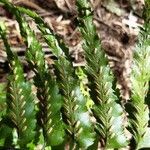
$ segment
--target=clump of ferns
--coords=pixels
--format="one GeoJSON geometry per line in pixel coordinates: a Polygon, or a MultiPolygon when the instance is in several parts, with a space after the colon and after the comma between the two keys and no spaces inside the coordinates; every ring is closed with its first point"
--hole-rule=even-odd
{"type": "MultiPolygon", "coordinates": [[[[35,110],[33,109],[35,105],[31,92],[30,85],[29,87],[27,95],[31,95],[30,108],[28,105],[24,105],[28,103],[24,98],[26,88],[20,85],[25,82],[21,65],[16,55],[12,53],[3,32],[1,28],[1,34],[3,38],[8,56],[8,60],[10,60],[12,78],[9,78],[11,84],[8,84],[9,87],[14,87],[10,91],[8,95],[12,101],[8,101],[8,109],[7,114],[11,110],[12,115],[2,121],[7,125],[8,125],[6,121],[12,122],[11,124],[16,127],[18,134],[20,147],[23,147],[33,139],[38,136],[34,131],[38,132],[42,128],[46,145],[55,146],[61,144],[63,141],[63,147],[69,147],[71,149],[86,149],[92,145],[96,150],[99,146],[99,140],[100,142],[101,148],[117,148],[126,147],[128,144],[127,140],[124,134],[123,119],[122,121],[123,110],[117,102],[118,100],[112,87],[113,80],[113,76],[108,66],[107,60],[103,51],[96,33],[95,27],[91,24],[92,20],[92,16],[89,5],[86,0],[84,1],[78,1],[79,12],[79,17],[78,17],[80,29],[83,37],[83,48],[85,51],[85,58],[87,63],[84,69],[84,72],[88,79],[88,86],[90,90],[90,96],[94,103],[93,107],[91,108],[92,114],[96,119],[96,122],[92,125],[90,121],[89,113],[86,106],[87,98],[83,96],[80,87],[80,83],[70,60],[68,49],[61,41],[59,37],[52,32],[38,15],[31,11],[20,7],[16,7],[4,0],[2,0],[8,10],[14,13],[19,24],[22,36],[27,47],[26,58],[28,62],[35,74],[34,83],[37,88],[38,108],[38,114],[36,119],[35,114],[35,110]],[[57,59],[54,63],[54,71],[56,78],[48,71],[48,67],[45,61],[41,46],[34,33],[29,27],[24,17],[21,17],[21,13],[29,16],[34,19],[46,42],[53,54],[57,59]],[[23,120],[28,120],[28,116],[25,115],[30,109],[34,112],[27,115],[31,116],[32,126],[32,134],[28,141],[25,142],[26,138],[23,141],[23,133],[27,131],[26,128],[29,122],[23,120]],[[19,114],[26,119],[13,118],[15,112],[16,116],[19,114]],[[94,142],[94,128],[96,132],[96,139],[94,142]],[[19,83],[19,90],[18,87],[12,85],[19,83]],[[15,99],[15,101],[13,94],[17,93],[15,99]],[[14,105],[21,106],[15,110],[16,106],[14,105]],[[37,118],[37,123],[35,127],[35,121],[37,118]],[[15,93],[13,89],[18,90],[15,93]],[[18,96],[21,101],[17,100],[18,96]],[[10,105],[9,103],[14,102],[10,105]]],[[[132,134],[131,147],[136,148],[146,147],[145,141],[147,141],[148,129],[149,111],[147,105],[145,104],[145,100],[149,87],[149,70],[144,68],[144,64],[149,65],[148,59],[150,59],[148,34],[144,31],[139,44],[136,49],[135,53],[135,57],[133,65],[132,82],[133,86],[131,100],[125,110],[128,112],[129,130],[132,134]]],[[[13,139],[12,131],[10,130],[8,139],[13,139]]],[[[145,29],[145,31],[149,29],[148,24],[145,29]]],[[[12,144],[11,140],[8,142],[12,144]]]]}
{"type": "Polygon", "coordinates": [[[43,133],[47,144],[52,146],[61,143],[64,137],[64,128],[66,132],[69,140],[70,149],[76,149],[81,147],[86,148],[93,143],[94,139],[93,137],[94,135],[92,127],[90,121],[88,112],[86,106],[86,100],[80,90],[78,79],[75,74],[75,70],[72,67],[71,62],[67,60],[67,56],[64,55],[64,53],[59,46],[55,36],[50,33],[51,31],[47,28],[45,28],[45,25],[41,19],[34,13],[24,9],[17,9],[11,4],[6,2],[6,7],[15,14],[17,20],[21,29],[21,33],[25,40],[25,44],[28,46],[26,56],[27,60],[35,73],[34,81],[37,88],[37,96],[39,100],[39,111],[40,115],[38,117],[38,121],[39,125],[43,128],[43,133]],[[55,56],[56,55],[58,59],[55,63],[55,70],[57,82],[59,84],[56,84],[56,80],[50,76],[50,72],[47,71],[47,67],[44,60],[44,55],[42,51],[42,47],[35,37],[34,33],[29,27],[25,19],[20,16],[20,11],[28,14],[33,17],[34,17],[35,21],[38,21],[38,25],[39,29],[43,32],[47,31],[50,32],[46,35],[42,35],[47,39],[49,45],[53,52],[55,56]],[[58,91],[58,86],[59,86],[63,101],[62,106],[62,116],[61,118],[60,111],[61,105],[59,105],[61,102],[60,98],[58,91]],[[64,122],[61,121],[63,117],[64,122]]]}

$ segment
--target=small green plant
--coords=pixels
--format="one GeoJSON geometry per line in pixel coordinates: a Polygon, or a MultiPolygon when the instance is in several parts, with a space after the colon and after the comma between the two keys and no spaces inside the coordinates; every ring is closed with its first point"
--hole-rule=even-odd
{"type": "MultiPolygon", "coordinates": [[[[81,32],[83,40],[83,47],[85,55],[86,65],[82,68],[74,68],[71,61],[68,48],[62,41],[44,22],[36,13],[25,8],[17,7],[5,0],[0,0],[7,10],[13,13],[19,25],[20,31],[27,48],[25,57],[30,67],[35,73],[33,82],[26,81],[24,77],[23,68],[21,63],[17,55],[13,53],[6,37],[6,30],[4,23],[0,22],[0,34],[5,46],[10,69],[7,85],[0,83],[0,146],[4,149],[10,148],[33,149],[38,145],[42,143],[42,147],[46,149],[68,149],[72,150],[85,149],[95,150],[100,149],[117,149],[130,147],[131,149],[150,148],[150,132],[148,123],[149,121],[149,110],[148,106],[149,102],[150,62],[150,42],[149,37],[150,29],[148,15],[146,15],[145,25],[139,39],[139,43],[136,45],[131,76],[132,88],[131,98],[124,110],[121,106],[114,87],[114,77],[109,67],[107,59],[103,50],[99,39],[96,33],[96,29],[92,23],[92,13],[89,4],[86,0],[78,0],[77,4],[79,14],[78,19],[79,29],[81,32]],[[57,60],[54,59],[53,72],[48,69],[48,65],[45,60],[41,44],[36,37],[35,33],[29,26],[22,14],[26,14],[33,19],[50,49],[57,60]],[[32,94],[32,86],[36,87],[36,95],[32,94]],[[128,114],[126,117],[128,125],[124,125],[124,116],[128,114]],[[83,84],[83,78],[87,79],[87,85],[83,84]],[[131,138],[129,139],[126,137],[130,132],[131,138]],[[88,105],[90,100],[91,107],[88,105]]],[[[146,13],[149,9],[149,6],[145,11],[146,13]]]]}

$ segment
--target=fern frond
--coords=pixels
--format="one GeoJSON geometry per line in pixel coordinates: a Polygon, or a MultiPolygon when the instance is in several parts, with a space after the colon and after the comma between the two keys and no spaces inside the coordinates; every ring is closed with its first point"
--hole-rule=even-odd
{"type": "Polygon", "coordinates": [[[19,23],[21,31],[22,36],[24,36],[25,40],[25,42],[28,48],[27,49],[26,57],[31,67],[35,73],[35,76],[34,81],[37,88],[37,96],[39,100],[39,117],[40,119],[38,120],[40,125],[43,129],[43,132],[47,145],[57,145],[63,142],[64,138],[64,132],[63,125],[61,117],[60,110],[62,103],[62,98],[60,94],[55,80],[51,73],[48,71],[48,67],[44,59],[44,54],[42,50],[42,46],[41,45],[36,38],[34,32],[31,30],[26,22],[26,20],[21,17],[20,12],[16,10],[16,18],[19,23]]]}
{"type": "Polygon", "coordinates": [[[89,85],[90,93],[91,97],[95,104],[92,109],[93,114],[96,119],[96,121],[95,128],[100,138],[101,146],[101,148],[118,148],[123,147],[127,145],[127,141],[125,136],[123,132],[124,128],[123,127],[123,119],[122,117],[123,111],[120,105],[116,103],[117,98],[114,94],[114,92],[112,88],[113,77],[107,64],[107,60],[104,53],[102,49],[98,38],[96,32],[94,25],[92,23],[92,17],[90,14],[90,7],[88,10],[87,2],[79,1],[78,1],[80,9],[84,10],[85,7],[85,13],[83,13],[87,16],[82,17],[82,15],[81,14],[79,20],[81,28],[80,29],[82,33],[83,39],[84,39],[83,48],[85,52],[86,66],[85,71],[89,80],[89,85]],[[119,124],[116,122],[120,122],[119,124]],[[121,141],[119,140],[121,137],[121,141]],[[117,129],[116,127],[117,124],[117,129]]]}
{"type": "Polygon", "coordinates": [[[131,79],[132,83],[132,90],[131,101],[128,105],[127,110],[128,108],[130,126],[129,126],[131,131],[133,135],[133,140],[131,146],[138,149],[146,147],[150,147],[149,140],[150,137],[146,137],[149,133],[150,129],[148,128],[149,116],[149,110],[148,106],[145,101],[146,99],[146,94],[147,96],[149,90],[150,74],[150,48],[150,38],[149,40],[150,26],[148,25],[146,25],[144,30],[141,34],[138,45],[137,46],[135,49],[134,59],[132,68],[133,68],[131,79]],[[131,111],[130,109],[132,108],[133,110],[131,111]],[[147,141],[145,144],[145,140],[147,141]]]}
{"type": "Polygon", "coordinates": [[[27,14],[29,16],[33,19],[34,19],[35,23],[36,23],[38,28],[41,32],[43,37],[48,45],[52,51],[54,56],[58,57],[65,54],[66,58],[69,59],[70,59],[68,48],[67,48],[61,38],[54,33],[47,25],[40,16],[39,16],[34,12],[21,7],[17,7],[20,12],[23,13],[27,14]]]}
{"type": "Polygon", "coordinates": [[[35,118],[34,99],[33,94],[32,96],[31,86],[29,83],[25,82],[24,77],[23,69],[21,64],[16,54],[13,54],[7,41],[5,30],[3,25],[0,29],[1,36],[4,42],[5,48],[6,46],[6,51],[8,58],[9,63],[11,72],[8,78],[7,102],[8,107],[7,108],[7,113],[9,117],[9,118],[13,123],[13,128],[16,128],[18,135],[18,142],[21,148],[25,148],[29,142],[30,142],[33,140],[35,133],[35,126],[36,122],[35,118]]]}
{"type": "Polygon", "coordinates": [[[86,99],[83,95],[80,89],[79,82],[74,70],[72,67],[72,65],[63,57],[59,57],[58,62],[55,63],[56,70],[57,80],[60,86],[61,92],[64,97],[63,107],[62,110],[64,122],[66,123],[66,130],[70,137],[72,137],[72,139],[69,144],[70,144],[70,149],[78,149],[79,147],[86,148],[90,146],[93,142],[93,136],[94,136],[91,124],[90,122],[89,113],[87,110],[86,104],[87,100],[86,99]],[[73,143],[72,147],[71,144],[71,143],[73,143]]]}

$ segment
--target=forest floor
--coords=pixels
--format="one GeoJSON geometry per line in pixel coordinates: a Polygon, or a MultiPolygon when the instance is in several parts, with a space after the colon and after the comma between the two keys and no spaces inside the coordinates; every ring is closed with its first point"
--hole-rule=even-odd
{"type": "MultiPolygon", "coordinates": [[[[11,0],[11,1],[14,5],[23,7],[34,11],[42,17],[43,19],[47,24],[54,32],[55,33],[64,40],[65,44],[69,47],[70,55],[72,56],[73,60],[73,65],[76,66],[82,66],[85,64],[83,60],[84,60],[82,47],[81,44],[82,42],[81,37],[76,25],[75,26],[75,22],[77,18],[77,10],[75,5],[75,1],[65,0],[58,0],[60,1],[52,0],[44,0],[46,1],[38,0],[11,0]]],[[[7,32],[8,40],[11,46],[12,50],[16,52],[18,55],[22,63],[23,63],[25,74],[27,78],[31,78],[33,77],[33,73],[29,68],[26,61],[24,56],[25,56],[26,47],[23,40],[22,36],[20,35],[19,26],[15,18],[11,13],[6,10],[2,4],[0,4],[0,21],[5,23],[5,24],[7,28],[7,32]]],[[[7,60],[7,56],[5,50],[2,39],[0,37],[0,82],[5,82],[9,69],[7,60]]],[[[45,54],[45,58],[48,63],[52,63],[53,57],[49,48],[45,42],[36,26],[36,25],[32,19],[26,16],[25,16],[30,26],[34,31],[39,40],[43,47],[43,50],[45,54]]]]}

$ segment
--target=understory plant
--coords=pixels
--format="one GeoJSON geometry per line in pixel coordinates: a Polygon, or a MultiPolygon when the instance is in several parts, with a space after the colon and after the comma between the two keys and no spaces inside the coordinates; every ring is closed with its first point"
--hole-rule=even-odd
{"type": "Polygon", "coordinates": [[[35,73],[33,81],[29,81],[25,79],[22,65],[16,53],[12,51],[11,46],[7,39],[7,30],[4,23],[0,21],[0,34],[5,47],[10,70],[6,84],[0,84],[0,146],[4,149],[10,148],[13,149],[34,149],[41,144],[43,149],[57,149],[61,150],[66,149],[72,150],[85,149],[93,150],[102,149],[114,149],[129,148],[133,149],[150,148],[149,110],[150,98],[149,90],[150,84],[150,40],[149,36],[150,30],[148,10],[149,10],[149,4],[146,0],[147,6],[145,9],[145,24],[139,37],[139,43],[135,46],[134,54],[131,77],[132,84],[132,88],[130,101],[126,104],[125,108],[120,105],[121,103],[115,88],[115,78],[108,64],[107,58],[103,50],[99,39],[96,33],[96,29],[92,22],[92,12],[90,8],[90,4],[85,0],[78,0],[77,4],[78,8],[78,27],[83,39],[83,46],[86,63],[85,67],[73,67],[68,47],[63,42],[59,36],[55,34],[35,12],[21,7],[17,7],[5,0],[0,0],[7,10],[14,15],[19,25],[21,35],[26,46],[26,60],[30,68],[35,73]],[[33,19],[41,33],[43,38],[53,54],[56,58],[51,65],[50,71],[47,62],[44,57],[44,53],[42,50],[42,45],[36,37],[36,35],[27,22],[23,14],[33,19]],[[84,84],[82,78],[86,79],[88,83],[84,84]],[[91,102],[91,106],[88,106],[89,101],[91,102]]]}

